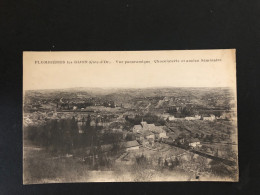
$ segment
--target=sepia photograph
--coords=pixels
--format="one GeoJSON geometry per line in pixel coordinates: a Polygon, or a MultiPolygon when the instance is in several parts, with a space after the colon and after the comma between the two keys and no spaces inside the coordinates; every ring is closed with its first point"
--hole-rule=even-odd
{"type": "Polygon", "coordinates": [[[238,156],[237,102],[236,79],[236,49],[231,49],[210,50],[179,50],[133,51],[39,52],[23,51],[23,184],[65,183],[86,182],[147,182],[170,181],[184,181],[197,182],[204,181],[237,182],[239,177],[238,156]]]}

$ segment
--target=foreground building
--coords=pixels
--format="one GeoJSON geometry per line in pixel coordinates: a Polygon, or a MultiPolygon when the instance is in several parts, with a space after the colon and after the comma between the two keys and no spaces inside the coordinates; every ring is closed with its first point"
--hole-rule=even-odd
{"type": "Polygon", "coordinates": [[[133,133],[137,134],[136,135],[137,140],[142,143],[144,143],[144,140],[149,140],[149,143],[153,143],[155,139],[160,139],[167,138],[166,132],[163,128],[163,126],[156,126],[153,124],[148,124],[147,122],[143,121],[142,120],[141,125],[135,125],[133,128],[133,133]]]}
{"type": "Polygon", "coordinates": [[[141,147],[140,146],[139,143],[135,140],[133,141],[129,141],[125,143],[125,145],[126,151],[137,150],[141,147]]]}

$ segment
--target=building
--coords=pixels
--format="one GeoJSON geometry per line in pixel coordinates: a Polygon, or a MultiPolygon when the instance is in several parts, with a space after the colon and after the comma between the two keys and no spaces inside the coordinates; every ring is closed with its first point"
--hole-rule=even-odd
{"type": "Polygon", "coordinates": [[[154,126],[150,131],[155,134],[156,138],[159,139],[163,138],[167,138],[166,132],[163,128],[163,126],[154,126]]]}
{"type": "Polygon", "coordinates": [[[133,128],[133,133],[139,134],[138,138],[140,139],[138,140],[145,139],[152,139],[154,142],[155,136],[158,139],[167,138],[166,132],[163,128],[163,126],[156,126],[153,124],[148,124],[147,122],[143,121],[142,120],[141,125],[135,125],[133,128]]]}
{"type": "Polygon", "coordinates": [[[220,116],[215,118],[217,118],[219,120],[231,120],[232,118],[232,114],[230,113],[224,113],[220,116]]]}
{"type": "Polygon", "coordinates": [[[133,130],[132,128],[133,133],[140,133],[142,131],[153,131],[157,129],[157,128],[161,128],[161,126],[159,127],[160,126],[156,126],[153,124],[148,124],[147,122],[143,121],[142,120],[141,125],[134,125],[133,130]]]}
{"type": "Polygon", "coordinates": [[[144,137],[144,138],[149,139],[153,139],[154,140],[155,139],[155,135],[151,132],[149,131],[145,131],[141,133],[144,137]]]}
{"type": "Polygon", "coordinates": [[[189,147],[190,145],[193,149],[194,148],[202,146],[200,144],[200,140],[197,138],[193,138],[195,139],[191,139],[189,143],[189,147]]]}
{"type": "Polygon", "coordinates": [[[166,132],[165,131],[161,131],[163,132],[159,132],[157,135],[156,133],[156,136],[158,139],[164,138],[167,138],[166,132]]]}
{"type": "Polygon", "coordinates": [[[171,115],[167,113],[163,113],[162,115],[161,113],[161,117],[165,120],[167,120],[170,116],[171,115]]]}
{"type": "Polygon", "coordinates": [[[168,119],[170,121],[176,120],[177,119],[173,116],[169,116],[168,119]]]}
{"type": "Polygon", "coordinates": [[[133,141],[127,141],[125,144],[126,151],[137,150],[140,148],[140,147],[139,143],[135,140],[133,141]]]}
{"type": "Polygon", "coordinates": [[[196,115],[193,117],[185,117],[185,120],[200,120],[201,118],[201,116],[200,115],[196,115]]]}
{"type": "Polygon", "coordinates": [[[148,131],[142,131],[140,132],[135,135],[137,140],[141,141],[145,139],[153,139],[154,141],[155,137],[155,136],[152,132],[148,131]]]}
{"type": "Polygon", "coordinates": [[[210,114],[212,115],[208,116],[203,116],[202,119],[205,120],[210,121],[214,121],[216,119],[215,115],[210,114]]]}

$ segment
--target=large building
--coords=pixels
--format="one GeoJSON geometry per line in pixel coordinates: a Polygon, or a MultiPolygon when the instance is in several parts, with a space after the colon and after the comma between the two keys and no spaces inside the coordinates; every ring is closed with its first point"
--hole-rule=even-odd
{"type": "Polygon", "coordinates": [[[126,152],[127,151],[134,150],[138,150],[140,147],[139,143],[135,140],[133,141],[129,141],[125,143],[126,152]]]}
{"type": "Polygon", "coordinates": [[[142,135],[143,138],[147,139],[151,138],[152,139],[158,138],[156,139],[165,138],[166,138],[166,132],[163,128],[163,126],[156,126],[153,124],[148,124],[147,122],[143,121],[142,120],[141,125],[135,125],[133,128],[133,133],[136,133],[142,135]]]}

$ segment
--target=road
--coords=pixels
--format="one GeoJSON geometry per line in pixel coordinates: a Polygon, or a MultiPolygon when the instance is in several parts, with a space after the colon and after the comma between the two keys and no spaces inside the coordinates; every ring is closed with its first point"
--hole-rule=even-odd
{"type": "Polygon", "coordinates": [[[221,162],[229,166],[236,166],[237,164],[236,162],[229,160],[225,159],[215,156],[210,155],[193,149],[188,149],[184,147],[177,145],[175,145],[167,143],[166,144],[181,148],[190,152],[192,152],[201,156],[217,161],[221,162]]]}

